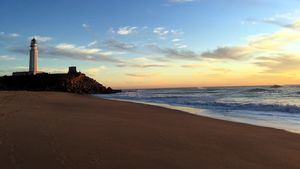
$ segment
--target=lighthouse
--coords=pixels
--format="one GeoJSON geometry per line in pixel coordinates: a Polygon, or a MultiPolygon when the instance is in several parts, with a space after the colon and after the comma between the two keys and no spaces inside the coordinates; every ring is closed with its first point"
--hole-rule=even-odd
{"type": "Polygon", "coordinates": [[[34,74],[32,75],[36,75],[38,72],[38,51],[37,42],[35,38],[34,37],[31,41],[30,50],[30,54],[29,69],[29,73],[34,74]]]}

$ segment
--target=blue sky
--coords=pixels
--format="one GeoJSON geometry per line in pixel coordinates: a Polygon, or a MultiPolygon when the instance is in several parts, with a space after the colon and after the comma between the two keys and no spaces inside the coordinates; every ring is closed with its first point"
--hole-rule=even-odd
{"type": "MultiPolygon", "coordinates": [[[[299,70],[276,71],[284,66],[279,64],[285,62],[281,59],[277,66],[263,64],[267,62],[279,62],[282,53],[287,54],[298,61],[297,54],[294,48],[298,43],[298,39],[293,40],[293,44],[280,43],[280,48],[271,48],[269,44],[262,44],[270,48],[264,50],[253,49],[252,43],[257,44],[275,35],[284,31],[285,35],[291,33],[286,31],[287,26],[296,23],[300,14],[299,9],[300,1],[296,0],[283,1],[277,0],[155,0],[148,1],[134,0],[58,0],[45,0],[41,1],[33,0],[0,0],[0,75],[9,74],[13,71],[24,71],[28,65],[28,40],[33,36],[37,37],[40,49],[40,56],[39,65],[41,70],[49,72],[64,72],[68,66],[75,65],[82,71],[107,85],[123,88],[148,87],[165,87],[219,85],[231,85],[240,84],[244,85],[261,84],[267,84],[263,79],[278,79],[271,82],[288,83],[298,83],[298,76],[289,77],[299,70]],[[231,69],[244,67],[243,76],[239,76],[231,69]],[[246,81],[244,77],[251,77],[256,79],[252,82],[246,81]],[[268,59],[261,61],[262,57],[272,57],[272,61],[268,59]],[[189,80],[190,75],[195,78],[205,80],[189,80]],[[214,80],[207,76],[221,77],[214,80]],[[170,77],[170,81],[164,81],[166,77],[170,77]],[[234,81],[229,84],[228,79],[234,81]],[[273,70],[272,75],[269,70],[273,70]]],[[[275,41],[290,41],[290,38],[281,37],[275,41]]]]}

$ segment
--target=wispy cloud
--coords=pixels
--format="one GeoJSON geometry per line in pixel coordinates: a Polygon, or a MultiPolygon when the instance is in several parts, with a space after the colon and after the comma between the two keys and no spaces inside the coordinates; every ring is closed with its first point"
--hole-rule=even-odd
{"type": "Polygon", "coordinates": [[[219,59],[223,59],[240,60],[247,58],[245,57],[251,56],[252,52],[250,48],[245,46],[246,47],[236,46],[234,47],[220,47],[212,51],[205,52],[201,54],[202,59],[203,58],[219,59]]]}
{"type": "Polygon", "coordinates": [[[153,33],[158,37],[161,39],[167,40],[166,39],[169,37],[173,38],[178,40],[180,37],[181,39],[184,34],[184,32],[182,30],[168,29],[165,27],[157,27],[153,29],[153,33]]]}
{"type": "Polygon", "coordinates": [[[90,31],[91,30],[91,26],[85,23],[83,23],[82,26],[83,29],[87,31],[90,31]]]}
{"type": "Polygon", "coordinates": [[[186,33],[184,31],[180,30],[176,30],[172,29],[171,31],[170,29],[170,33],[174,36],[178,38],[184,35],[186,33]]]}
{"type": "MultiPolygon", "coordinates": [[[[65,67],[41,67],[41,69],[40,67],[41,71],[45,72],[58,73],[64,73],[68,72],[68,69],[65,67]]],[[[29,68],[25,67],[24,66],[23,70],[27,70],[29,68]]]]}
{"type": "Polygon", "coordinates": [[[138,47],[136,45],[132,43],[128,43],[120,41],[114,39],[110,39],[110,40],[105,41],[106,46],[111,49],[122,51],[136,51],[134,50],[138,47]]]}
{"type": "Polygon", "coordinates": [[[0,61],[8,61],[15,60],[15,57],[10,56],[6,55],[0,55],[0,61]]]}
{"type": "Polygon", "coordinates": [[[19,34],[15,33],[10,33],[0,32],[0,40],[11,40],[15,39],[20,36],[19,34]]]}
{"type": "MultiPolygon", "coordinates": [[[[254,59],[261,56],[275,57],[277,62],[279,57],[285,55],[285,57],[280,57],[280,60],[285,60],[283,59],[291,60],[291,57],[286,57],[290,55],[290,46],[294,44],[300,43],[300,20],[296,20],[287,26],[283,26],[277,31],[271,33],[265,34],[260,34],[248,37],[247,41],[244,45],[240,45],[223,47],[219,47],[214,50],[201,53],[201,58],[220,59],[240,60],[243,61],[250,58],[254,59]]],[[[266,66],[264,62],[260,61],[255,64],[262,67],[266,66]]],[[[268,66],[271,66],[271,62],[267,62],[268,66]]],[[[293,58],[296,58],[295,54],[293,58]]],[[[272,63],[273,64],[275,60],[273,60],[272,63]]],[[[284,67],[280,65],[279,67],[284,67]]]]}
{"type": "Polygon", "coordinates": [[[300,66],[299,68],[300,62],[300,58],[294,55],[282,54],[276,54],[272,56],[262,57],[258,57],[255,62],[255,64],[261,67],[266,68],[265,72],[270,73],[286,73],[295,71],[298,73],[300,70],[300,66]]]}
{"type": "Polygon", "coordinates": [[[99,42],[96,40],[91,42],[86,46],[90,47],[94,46],[99,42]]]}
{"type": "MultiPolygon", "coordinates": [[[[98,48],[92,48],[85,46],[79,46],[72,44],[65,43],[61,43],[56,45],[50,45],[45,43],[40,45],[39,46],[39,52],[42,53],[41,57],[59,58],[62,57],[73,59],[89,61],[103,61],[116,63],[120,63],[121,61],[115,57],[116,53],[112,51],[103,51],[102,49],[98,48]]],[[[19,46],[12,46],[8,47],[8,50],[12,52],[20,53],[24,54],[28,54],[27,48],[23,46],[25,45],[21,45],[19,46]]]]}
{"type": "Polygon", "coordinates": [[[148,74],[150,73],[126,73],[126,77],[127,76],[138,78],[152,77],[157,75],[158,74],[152,73],[148,74]]]}
{"type": "Polygon", "coordinates": [[[114,58],[113,57],[113,53],[111,52],[105,52],[98,48],[87,48],[83,46],[77,46],[72,44],[62,43],[61,43],[52,48],[54,50],[47,51],[46,50],[47,54],[58,56],[63,56],[71,58],[84,60],[95,61],[101,61],[118,62],[118,60],[114,58]]]}
{"type": "MultiPolygon", "coordinates": [[[[254,36],[250,36],[248,39],[249,43],[249,45],[258,49],[271,50],[279,49],[288,45],[295,42],[300,41],[300,32],[292,29],[290,29],[284,28],[280,30],[272,33],[266,34],[262,34],[254,36]]],[[[298,21],[297,21],[292,24],[291,24],[294,29],[300,29],[300,24],[298,24],[298,21]]]]}
{"type": "Polygon", "coordinates": [[[94,67],[86,69],[84,72],[91,76],[95,77],[97,74],[102,72],[106,70],[107,68],[104,66],[100,66],[98,67],[94,67]]]}
{"type": "Polygon", "coordinates": [[[9,34],[9,36],[15,38],[15,37],[19,37],[20,35],[16,33],[11,33],[13,34],[9,34]]]}
{"type": "Polygon", "coordinates": [[[248,18],[240,23],[244,24],[242,25],[247,25],[251,24],[252,25],[257,25],[259,23],[263,23],[267,24],[274,25],[281,27],[291,28],[291,27],[290,23],[286,22],[287,21],[278,20],[275,18],[270,18],[260,19],[248,18]]]}
{"type": "Polygon", "coordinates": [[[206,66],[202,64],[197,63],[199,64],[189,64],[183,65],[180,67],[187,68],[198,68],[202,66],[206,66]]]}
{"type": "Polygon", "coordinates": [[[47,36],[43,36],[36,35],[28,37],[28,41],[29,41],[33,38],[35,38],[39,44],[41,41],[42,43],[47,42],[53,39],[52,38],[52,37],[47,36]]]}
{"type": "Polygon", "coordinates": [[[125,61],[122,61],[124,62],[117,65],[119,67],[127,67],[144,68],[155,68],[166,67],[167,65],[163,63],[156,61],[153,60],[145,57],[138,57],[130,59],[129,59],[125,61]]]}
{"type": "Polygon", "coordinates": [[[135,33],[136,33],[138,28],[137,27],[133,27],[127,26],[126,27],[122,27],[118,29],[117,34],[125,36],[125,35],[129,35],[135,33]]]}
{"type": "Polygon", "coordinates": [[[156,45],[149,45],[148,48],[150,48],[152,51],[165,56],[166,58],[173,59],[190,60],[199,60],[201,58],[201,54],[198,53],[194,51],[187,49],[168,48],[162,48],[156,45]]]}
{"type": "Polygon", "coordinates": [[[181,42],[183,40],[181,39],[176,38],[176,39],[171,40],[174,42],[181,42]]]}
{"type": "Polygon", "coordinates": [[[296,10],[292,11],[284,13],[280,13],[276,14],[273,16],[261,19],[252,18],[248,18],[243,21],[242,20],[242,24],[251,24],[255,25],[259,23],[264,23],[278,26],[280,27],[289,28],[293,29],[294,27],[294,22],[300,18],[300,10],[296,10]]]}
{"type": "Polygon", "coordinates": [[[159,38],[163,39],[167,38],[165,37],[171,32],[164,27],[158,27],[153,29],[153,33],[157,35],[159,38]]]}

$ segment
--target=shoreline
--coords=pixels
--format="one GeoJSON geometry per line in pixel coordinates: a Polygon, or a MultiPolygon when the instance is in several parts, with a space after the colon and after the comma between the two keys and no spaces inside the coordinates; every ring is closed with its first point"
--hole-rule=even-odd
{"type": "Polygon", "coordinates": [[[65,168],[86,169],[106,168],[141,169],[197,168],[240,169],[280,169],[284,168],[299,169],[300,145],[300,135],[281,130],[238,123],[198,116],[167,108],[142,104],[108,100],[88,95],[79,95],[55,92],[0,92],[0,168],[49,169],[61,169],[65,168]]]}
{"type": "Polygon", "coordinates": [[[190,114],[200,117],[206,117],[214,119],[227,121],[230,122],[243,124],[247,125],[251,125],[259,127],[263,127],[280,130],[300,135],[300,129],[293,129],[289,126],[284,126],[287,128],[282,127],[282,125],[271,123],[266,123],[266,121],[263,125],[263,120],[260,120],[260,122],[256,120],[238,118],[226,117],[226,116],[215,113],[213,111],[205,109],[196,108],[184,106],[177,106],[168,104],[160,103],[149,102],[133,100],[124,99],[104,98],[100,98],[102,97],[95,95],[91,95],[97,98],[111,100],[115,101],[119,101],[133,103],[148,105],[161,107],[173,110],[177,110],[190,114]]]}

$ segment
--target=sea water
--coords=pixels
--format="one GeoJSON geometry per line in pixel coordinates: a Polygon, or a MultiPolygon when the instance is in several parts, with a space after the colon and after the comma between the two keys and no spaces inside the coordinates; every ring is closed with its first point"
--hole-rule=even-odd
{"type": "Polygon", "coordinates": [[[281,129],[293,132],[300,133],[300,86],[287,86],[279,88],[274,88],[263,86],[261,87],[217,87],[203,88],[151,89],[145,89],[125,90],[120,93],[109,95],[96,95],[99,97],[107,99],[122,100],[152,104],[184,111],[198,115],[206,116],[214,118],[256,125],[281,129]]]}

